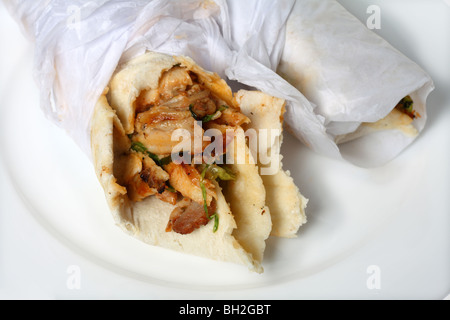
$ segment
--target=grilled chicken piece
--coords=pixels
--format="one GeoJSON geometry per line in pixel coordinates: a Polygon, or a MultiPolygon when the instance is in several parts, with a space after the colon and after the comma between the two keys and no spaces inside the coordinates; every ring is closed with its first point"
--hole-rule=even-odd
{"type": "MultiPolygon", "coordinates": [[[[163,193],[166,188],[166,182],[169,178],[169,174],[156,164],[152,159],[145,155],[139,154],[142,160],[141,165],[141,170],[132,176],[124,177],[126,180],[126,185],[130,200],[137,202],[142,200],[149,196],[163,193]]],[[[129,156],[136,160],[137,153],[134,153],[129,156]]],[[[137,170],[130,170],[130,173],[137,170]]],[[[135,164],[135,161],[130,162],[135,164]]]]}
{"type": "Polygon", "coordinates": [[[172,212],[167,230],[187,235],[200,227],[207,224],[216,209],[216,190],[212,181],[202,176],[194,165],[183,163],[176,161],[166,164],[159,161],[154,156],[160,160],[176,152],[189,150],[196,162],[197,156],[203,157],[206,148],[213,143],[222,143],[223,148],[210,150],[215,158],[224,156],[227,148],[234,139],[236,128],[251,121],[240,112],[239,108],[227,105],[198,82],[197,76],[181,66],[176,66],[162,74],[158,88],[142,91],[136,101],[136,115],[133,135],[129,138],[134,142],[142,144],[142,150],[136,149],[128,155],[121,156],[116,163],[119,168],[121,184],[126,186],[130,200],[136,202],[153,195],[163,201],[176,205],[179,196],[181,195],[183,199],[172,212]],[[209,141],[203,137],[206,129],[216,129],[221,135],[210,137],[209,141]],[[182,146],[179,139],[173,139],[173,133],[179,129],[184,129],[183,142],[182,146]],[[197,146],[195,142],[200,136],[202,143],[197,146]],[[190,135],[189,140],[184,139],[186,132],[190,135]],[[219,136],[222,141],[215,141],[219,136]]]}
{"type": "MultiPolygon", "coordinates": [[[[195,135],[194,129],[195,127],[195,121],[192,117],[189,111],[174,111],[170,108],[162,106],[157,107],[152,107],[147,111],[138,115],[135,124],[135,134],[132,140],[140,142],[146,147],[149,152],[158,155],[170,155],[174,149],[180,142],[172,138],[172,135],[176,129],[182,129],[189,133],[192,141],[195,135]]],[[[190,141],[188,141],[190,146],[194,144],[190,141]]]]}
{"type": "Polygon", "coordinates": [[[188,72],[185,68],[178,67],[174,67],[164,73],[160,80],[160,84],[159,88],[155,89],[147,90],[141,92],[139,96],[136,100],[136,112],[139,113],[148,110],[152,106],[163,104],[177,95],[186,91],[187,87],[193,84],[192,80],[188,72]]]}
{"type": "Polygon", "coordinates": [[[184,68],[180,67],[175,67],[164,73],[160,81],[160,95],[162,100],[166,101],[174,97],[180,92],[186,91],[187,86],[193,85],[193,83],[188,71],[184,68]]]}
{"type": "Polygon", "coordinates": [[[178,192],[174,192],[170,190],[166,187],[164,191],[161,193],[156,194],[156,197],[160,200],[169,203],[175,206],[178,198],[178,192]]]}
{"type": "Polygon", "coordinates": [[[216,204],[214,200],[208,208],[208,216],[205,211],[203,206],[192,200],[186,198],[179,203],[179,204],[172,212],[170,216],[168,224],[166,228],[166,232],[173,231],[180,234],[189,234],[200,227],[205,225],[210,221],[209,216],[215,213],[216,209],[216,204]]]}
{"type": "Polygon", "coordinates": [[[218,118],[215,122],[218,124],[222,124],[222,125],[238,127],[239,126],[250,123],[250,119],[238,110],[232,108],[228,108],[224,110],[223,110],[220,118],[218,118]]]}
{"type": "MultiPolygon", "coordinates": [[[[201,205],[203,205],[205,199],[204,198],[202,193],[202,189],[200,183],[202,180],[201,175],[193,165],[183,164],[176,164],[172,162],[164,167],[170,176],[169,181],[172,187],[176,189],[179,192],[185,197],[189,198],[201,205]]],[[[203,179],[203,184],[206,190],[206,201],[207,205],[211,204],[212,199],[216,197],[215,188],[212,182],[207,179],[203,179]]]]}

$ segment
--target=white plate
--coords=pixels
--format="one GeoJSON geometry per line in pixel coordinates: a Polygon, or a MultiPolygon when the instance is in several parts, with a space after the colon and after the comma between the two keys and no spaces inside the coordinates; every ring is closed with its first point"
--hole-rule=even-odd
{"type": "MultiPolygon", "coordinates": [[[[2,204],[2,234],[0,279],[7,279],[3,294],[7,296],[98,298],[105,295],[116,298],[288,298],[417,298],[442,299],[450,292],[450,165],[450,109],[450,95],[444,91],[449,87],[450,46],[447,40],[450,32],[450,7],[443,1],[415,1],[405,8],[401,1],[340,1],[362,20],[367,18],[366,10],[369,5],[379,5],[382,11],[382,28],[378,32],[403,52],[419,63],[432,75],[437,87],[429,100],[430,122],[421,137],[398,158],[385,167],[367,170],[316,155],[288,135],[283,146],[285,167],[291,171],[303,194],[310,199],[307,213],[310,220],[301,230],[297,239],[269,239],[264,263],[265,274],[253,274],[241,267],[202,259],[148,246],[123,234],[113,223],[91,164],[81,151],[58,127],[46,120],[38,106],[39,95],[32,78],[32,56],[30,48],[21,40],[12,46],[1,65],[11,72],[0,76],[0,152],[2,204]],[[71,285],[72,270],[81,271],[80,287],[71,285]],[[121,291],[110,291],[119,286],[121,291]]],[[[9,40],[21,35],[17,33],[5,35],[9,40]]]]}

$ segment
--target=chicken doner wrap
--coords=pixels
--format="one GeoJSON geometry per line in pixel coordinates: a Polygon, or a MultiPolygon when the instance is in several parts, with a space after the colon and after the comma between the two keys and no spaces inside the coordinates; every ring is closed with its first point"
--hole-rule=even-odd
{"type": "MultiPolygon", "coordinates": [[[[204,70],[188,57],[176,56],[148,52],[118,67],[95,108],[92,124],[92,152],[97,175],[116,223],[126,232],[148,244],[162,247],[212,259],[246,265],[252,271],[263,272],[262,263],[266,240],[279,224],[284,231],[276,231],[274,235],[292,237],[301,224],[305,222],[304,211],[306,201],[299,192],[293,193],[292,203],[297,207],[294,214],[287,214],[278,208],[271,214],[270,202],[271,186],[265,186],[258,163],[258,154],[251,151],[244,129],[252,125],[250,118],[241,111],[240,103],[248,105],[253,101],[252,92],[240,91],[240,98],[233,94],[229,86],[218,75],[204,70]]],[[[277,184],[294,186],[293,180],[285,178],[277,184]]],[[[278,158],[276,174],[280,175],[281,162],[278,158]]],[[[278,105],[283,105],[284,101],[278,101],[278,105]]],[[[277,121],[282,122],[280,115],[277,121]]]]}

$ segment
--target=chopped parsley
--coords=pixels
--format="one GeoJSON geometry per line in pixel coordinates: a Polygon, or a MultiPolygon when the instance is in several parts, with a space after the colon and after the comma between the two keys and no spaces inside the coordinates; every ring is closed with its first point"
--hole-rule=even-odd
{"type": "Polygon", "coordinates": [[[203,202],[204,210],[208,218],[209,218],[209,215],[207,203],[207,193],[206,188],[202,180],[200,183],[201,188],[202,192],[203,202]]]}
{"type": "Polygon", "coordinates": [[[202,175],[208,179],[211,180],[215,180],[220,179],[218,180],[226,181],[235,180],[236,178],[236,174],[226,167],[221,167],[215,164],[211,164],[213,165],[203,165],[201,166],[202,170],[202,175]]]}
{"type": "Polygon", "coordinates": [[[191,113],[192,117],[196,120],[201,120],[193,110],[194,105],[192,104],[189,105],[189,110],[191,113]]]}
{"type": "Polygon", "coordinates": [[[172,160],[172,159],[171,155],[161,159],[155,154],[149,151],[148,150],[143,143],[139,142],[133,141],[131,145],[131,149],[137,152],[143,153],[144,154],[148,156],[159,166],[161,166],[169,164],[172,160]]]}
{"type": "Polygon", "coordinates": [[[211,221],[214,217],[214,225],[213,230],[214,234],[218,229],[219,223],[219,217],[217,213],[213,214],[213,215],[208,217],[211,221]]]}
{"type": "Polygon", "coordinates": [[[223,110],[230,108],[227,106],[223,105],[220,107],[218,109],[215,113],[208,115],[207,115],[202,118],[199,117],[193,110],[194,105],[192,104],[190,105],[189,106],[189,110],[194,119],[198,121],[202,121],[204,123],[217,119],[220,112],[225,111],[223,110]]]}
{"type": "Polygon", "coordinates": [[[137,152],[139,152],[145,154],[151,158],[156,163],[159,165],[159,161],[160,161],[159,157],[155,154],[154,154],[147,150],[147,148],[140,142],[132,142],[131,149],[137,152]]]}
{"type": "Polygon", "coordinates": [[[168,191],[173,193],[177,193],[176,189],[175,189],[167,180],[166,185],[168,191]]]}
{"type": "Polygon", "coordinates": [[[400,111],[406,114],[412,118],[413,119],[415,119],[418,115],[420,118],[420,115],[416,114],[415,110],[414,109],[414,103],[410,96],[407,96],[401,100],[397,105],[396,108],[400,111]]]}
{"type": "MultiPolygon", "coordinates": [[[[203,200],[203,204],[206,215],[206,217],[210,220],[214,219],[214,225],[213,230],[214,234],[218,229],[219,223],[219,216],[217,212],[211,215],[209,215],[207,203],[207,195],[206,188],[203,181],[204,181],[205,177],[211,178],[207,175],[211,172],[211,168],[217,168],[215,167],[222,169],[216,165],[205,165],[202,171],[201,172],[201,178],[200,185],[202,192],[203,200]]],[[[219,177],[218,173],[214,179],[214,180],[219,177]]],[[[225,175],[222,177],[229,178],[231,177],[229,176],[225,176],[225,175]]]]}
{"type": "Polygon", "coordinates": [[[170,164],[172,161],[172,155],[170,155],[166,157],[159,160],[159,165],[161,166],[170,164]]]}

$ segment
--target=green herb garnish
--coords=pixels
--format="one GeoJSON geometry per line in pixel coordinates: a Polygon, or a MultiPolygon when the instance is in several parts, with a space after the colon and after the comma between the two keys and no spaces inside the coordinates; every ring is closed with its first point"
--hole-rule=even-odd
{"type": "Polygon", "coordinates": [[[209,219],[209,215],[207,203],[207,193],[206,188],[202,180],[200,183],[200,185],[202,192],[203,202],[204,210],[206,214],[206,215],[209,219]]]}
{"type": "Polygon", "coordinates": [[[202,174],[203,178],[205,177],[210,180],[215,180],[220,179],[218,180],[226,181],[235,180],[236,178],[236,174],[226,167],[221,167],[215,164],[211,164],[213,165],[202,165],[202,174]]]}
{"type": "Polygon", "coordinates": [[[214,117],[217,117],[218,113],[223,111],[228,108],[228,107],[224,105],[220,107],[219,107],[217,111],[214,113],[210,115],[205,116],[201,121],[205,123],[210,121],[216,118],[214,117]]]}
{"type": "Polygon", "coordinates": [[[167,190],[173,193],[177,193],[176,189],[172,186],[171,185],[167,180],[166,184],[167,190]]]}
{"type": "Polygon", "coordinates": [[[215,115],[216,117],[216,113],[210,115],[206,115],[203,119],[202,117],[202,122],[205,123],[211,121],[214,117],[215,115]]]}
{"type": "Polygon", "coordinates": [[[201,175],[200,187],[201,187],[203,199],[204,205],[204,209],[207,217],[209,218],[209,215],[207,205],[207,195],[206,188],[203,182],[204,179],[207,171],[209,167],[209,165],[205,165],[207,166],[202,170],[201,175]]]}
{"type": "Polygon", "coordinates": [[[204,179],[207,174],[208,170],[211,166],[211,165],[206,164],[201,173],[201,178],[200,185],[202,192],[204,210],[208,219],[211,220],[214,218],[214,225],[213,230],[214,234],[218,229],[219,223],[219,217],[217,213],[214,213],[214,214],[210,216],[208,211],[207,200],[207,193],[206,188],[203,182],[204,179]]]}
{"type": "Polygon", "coordinates": [[[213,230],[214,234],[218,229],[219,223],[219,217],[217,213],[216,213],[208,218],[211,220],[214,218],[214,225],[213,230]]]}
{"type": "Polygon", "coordinates": [[[170,164],[172,161],[172,155],[168,156],[159,160],[159,165],[161,166],[170,164]]]}
{"type": "Polygon", "coordinates": [[[410,96],[407,96],[401,100],[396,107],[398,110],[406,114],[412,118],[413,119],[415,119],[417,116],[420,117],[420,115],[416,113],[415,109],[414,111],[414,103],[410,96]]]}
{"type": "Polygon", "coordinates": [[[202,118],[199,117],[193,110],[193,104],[191,104],[190,106],[189,104],[189,109],[194,119],[198,121],[202,121],[204,123],[208,122],[216,118],[218,114],[218,113],[224,111],[224,110],[229,108],[228,106],[224,105],[223,105],[220,107],[218,109],[215,113],[208,115],[207,115],[202,118]]]}
{"type": "Polygon", "coordinates": [[[205,165],[201,165],[205,167],[202,167],[201,176],[202,180],[204,179],[208,170],[211,165],[207,164],[205,165]]]}
{"type": "Polygon", "coordinates": [[[172,155],[165,157],[161,159],[155,154],[154,154],[149,151],[148,150],[143,143],[139,142],[133,141],[131,145],[131,149],[137,152],[143,153],[144,154],[148,156],[159,166],[167,165],[168,164],[172,162],[172,155]]]}
{"type": "Polygon", "coordinates": [[[405,109],[408,112],[412,112],[413,110],[413,100],[408,96],[404,98],[400,101],[400,104],[404,110],[405,109]]]}
{"type": "Polygon", "coordinates": [[[199,119],[198,115],[192,110],[194,106],[195,105],[191,104],[189,106],[189,110],[191,113],[192,117],[196,120],[202,120],[200,119],[199,119]]]}
{"type": "Polygon", "coordinates": [[[146,147],[140,142],[132,142],[131,149],[137,152],[143,153],[147,155],[151,158],[157,163],[159,163],[159,157],[156,155],[148,151],[146,147]]]}
{"type": "Polygon", "coordinates": [[[222,167],[215,165],[210,169],[210,172],[211,176],[215,179],[219,179],[223,181],[237,180],[236,179],[236,174],[226,167],[222,167]]]}

